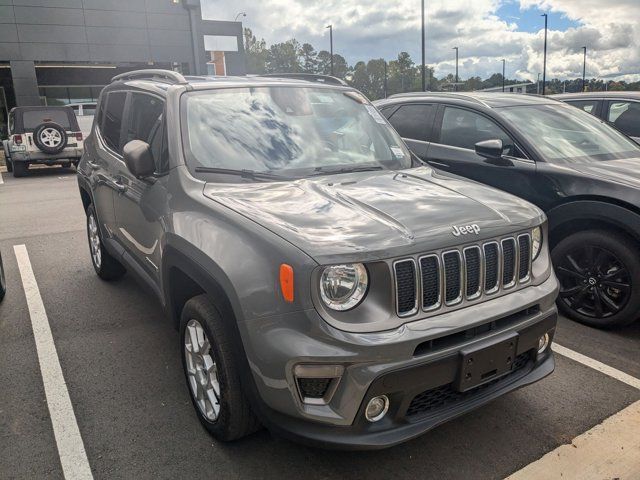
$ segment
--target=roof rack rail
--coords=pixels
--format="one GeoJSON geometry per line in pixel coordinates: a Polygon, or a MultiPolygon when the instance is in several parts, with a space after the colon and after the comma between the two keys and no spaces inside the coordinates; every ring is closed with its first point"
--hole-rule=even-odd
{"type": "Polygon", "coordinates": [[[387,97],[388,99],[403,98],[419,97],[430,96],[442,97],[457,98],[463,100],[465,100],[479,104],[486,105],[486,103],[480,99],[473,95],[468,94],[473,92],[464,93],[462,92],[440,92],[427,91],[425,92],[407,92],[394,94],[387,97]]]}
{"type": "Polygon", "coordinates": [[[110,80],[113,82],[123,80],[146,79],[163,81],[174,84],[186,84],[187,82],[184,76],[177,72],[169,70],[159,69],[145,69],[141,70],[138,70],[126,72],[115,76],[110,80]]]}
{"type": "Polygon", "coordinates": [[[333,76],[320,74],[304,73],[271,73],[267,74],[255,75],[259,77],[282,78],[287,78],[320,83],[331,85],[348,86],[348,83],[341,79],[333,76]]]}

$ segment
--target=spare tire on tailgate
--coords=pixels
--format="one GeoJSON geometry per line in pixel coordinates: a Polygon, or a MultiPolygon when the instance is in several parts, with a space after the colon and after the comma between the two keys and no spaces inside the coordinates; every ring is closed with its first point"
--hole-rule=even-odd
{"type": "Polygon", "coordinates": [[[35,145],[43,152],[49,154],[56,154],[60,152],[65,148],[67,141],[67,136],[63,127],[56,123],[52,122],[46,122],[39,125],[34,129],[33,138],[35,145]]]}

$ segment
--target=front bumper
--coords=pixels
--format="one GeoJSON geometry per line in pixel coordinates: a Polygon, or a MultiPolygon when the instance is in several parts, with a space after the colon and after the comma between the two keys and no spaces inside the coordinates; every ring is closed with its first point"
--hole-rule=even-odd
{"type": "Polygon", "coordinates": [[[371,334],[352,334],[334,329],[308,312],[263,320],[249,328],[241,324],[241,331],[254,381],[254,409],[266,427],[288,437],[325,447],[348,449],[371,449],[388,447],[409,440],[448,420],[478,407],[503,394],[539,380],[553,371],[554,363],[550,348],[540,355],[536,354],[539,337],[548,332],[552,339],[557,319],[555,303],[558,286],[553,274],[545,283],[476,306],[404,325],[396,330],[371,334]],[[461,364],[460,352],[499,341],[506,336],[516,336],[516,359],[512,370],[462,394],[455,387],[461,364]],[[301,402],[293,372],[297,364],[343,365],[344,373],[331,400],[325,405],[311,405],[301,402]],[[389,412],[380,422],[370,423],[364,417],[364,407],[372,397],[383,394],[390,398],[389,412]]]}

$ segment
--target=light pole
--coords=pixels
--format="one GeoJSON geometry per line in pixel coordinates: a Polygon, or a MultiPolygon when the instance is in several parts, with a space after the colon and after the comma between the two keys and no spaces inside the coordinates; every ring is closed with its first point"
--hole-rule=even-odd
{"type": "Polygon", "coordinates": [[[543,76],[542,93],[543,97],[545,94],[546,80],[546,71],[547,49],[547,40],[548,18],[548,14],[547,15],[546,13],[541,15],[544,16],[545,22],[544,45],[543,69],[543,76]]]}
{"type": "Polygon", "coordinates": [[[540,94],[540,75],[542,74],[538,73],[537,80],[537,94],[540,94]]]}
{"type": "Polygon", "coordinates": [[[426,91],[426,77],[425,54],[425,0],[421,0],[421,28],[422,26],[421,35],[421,40],[422,62],[422,91],[426,91]]]}
{"type": "Polygon", "coordinates": [[[387,62],[388,61],[384,60],[384,98],[387,98],[388,94],[388,86],[387,75],[388,77],[387,68],[387,62]]]}
{"type": "Polygon", "coordinates": [[[332,76],[334,75],[334,71],[333,52],[333,40],[332,27],[332,23],[325,28],[328,28],[330,32],[330,72],[332,76]]]}
{"type": "Polygon", "coordinates": [[[505,92],[505,76],[506,60],[504,59],[502,59],[503,68],[502,71],[502,92],[505,92]]]}
{"type": "Polygon", "coordinates": [[[582,92],[586,91],[585,90],[586,84],[586,61],[587,47],[583,46],[584,55],[583,60],[583,67],[582,86],[582,92]]]}
{"type": "Polygon", "coordinates": [[[246,17],[246,13],[245,12],[241,12],[237,14],[234,20],[234,22],[238,22],[237,21],[240,16],[245,17],[246,17]]]}
{"type": "Polygon", "coordinates": [[[457,91],[458,87],[458,67],[459,53],[459,49],[457,46],[452,48],[456,51],[456,60],[455,79],[454,90],[457,91]]]}

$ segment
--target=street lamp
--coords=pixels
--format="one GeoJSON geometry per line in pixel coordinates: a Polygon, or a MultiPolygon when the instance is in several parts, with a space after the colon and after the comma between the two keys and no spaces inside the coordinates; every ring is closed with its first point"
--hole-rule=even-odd
{"type": "Polygon", "coordinates": [[[545,95],[546,77],[546,71],[547,49],[547,39],[548,19],[548,15],[546,13],[541,15],[544,16],[545,22],[544,44],[544,48],[543,71],[543,76],[542,93],[543,97],[545,95]]]}
{"type": "Polygon", "coordinates": [[[506,60],[504,59],[502,59],[503,68],[502,71],[502,92],[505,92],[505,74],[506,60]]]}
{"type": "Polygon", "coordinates": [[[459,53],[459,49],[457,46],[452,48],[456,51],[456,60],[455,79],[454,90],[457,91],[458,87],[458,67],[459,53]]]}
{"type": "Polygon", "coordinates": [[[240,16],[245,17],[246,17],[246,13],[245,12],[241,12],[237,14],[234,20],[234,22],[238,22],[237,21],[240,16]]]}
{"type": "Polygon", "coordinates": [[[542,74],[538,73],[537,76],[537,94],[540,94],[540,75],[542,74]]]}
{"type": "Polygon", "coordinates": [[[328,28],[330,32],[330,72],[332,76],[334,75],[334,71],[333,52],[333,40],[332,27],[332,23],[325,28],[328,28]]]}
{"type": "Polygon", "coordinates": [[[586,84],[586,59],[587,47],[583,46],[584,55],[583,60],[583,67],[582,86],[582,92],[586,91],[585,90],[586,84]]]}
{"type": "Polygon", "coordinates": [[[421,35],[421,40],[422,62],[422,91],[426,91],[426,77],[425,54],[425,2],[426,1],[422,0],[421,5],[421,24],[422,28],[421,35]]]}

